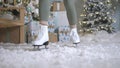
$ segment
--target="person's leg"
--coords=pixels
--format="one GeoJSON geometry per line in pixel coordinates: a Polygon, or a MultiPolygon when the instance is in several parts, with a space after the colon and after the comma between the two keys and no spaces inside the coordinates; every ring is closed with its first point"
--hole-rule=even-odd
{"type": "Polygon", "coordinates": [[[75,5],[74,0],[64,0],[64,4],[67,12],[67,15],[70,26],[72,26],[73,24],[73,26],[77,24],[78,20],[77,22],[77,15],[75,5]]]}
{"type": "Polygon", "coordinates": [[[48,31],[48,21],[50,10],[50,4],[49,0],[39,0],[39,10],[40,24],[40,29],[38,29],[39,32],[36,38],[33,42],[33,44],[34,46],[39,45],[48,45],[49,40],[48,31]]]}
{"type": "Polygon", "coordinates": [[[48,25],[48,20],[50,12],[50,1],[48,0],[39,0],[39,14],[40,20],[40,24],[44,25],[48,25]]]}
{"type": "Polygon", "coordinates": [[[79,36],[77,32],[77,26],[76,25],[78,22],[76,9],[74,0],[64,0],[64,4],[67,12],[67,15],[70,26],[71,30],[70,34],[73,41],[73,43],[79,43],[80,41],[79,36]]]}

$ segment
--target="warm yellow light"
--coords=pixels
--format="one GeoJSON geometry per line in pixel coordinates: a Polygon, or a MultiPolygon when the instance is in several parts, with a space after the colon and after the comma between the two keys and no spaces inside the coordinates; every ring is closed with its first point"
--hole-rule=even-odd
{"type": "Polygon", "coordinates": [[[88,23],[84,21],[83,21],[82,23],[88,23]]]}
{"type": "Polygon", "coordinates": [[[99,14],[99,12],[95,12],[95,14],[99,14]]]}
{"type": "Polygon", "coordinates": [[[84,14],[79,15],[82,16],[84,16],[84,14]]]}
{"type": "Polygon", "coordinates": [[[87,29],[87,31],[90,31],[90,29],[87,29]]]}
{"type": "Polygon", "coordinates": [[[110,14],[110,12],[107,12],[107,14],[110,14]]]}
{"type": "Polygon", "coordinates": [[[103,4],[101,1],[100,4],[103,4]]]}
{"type": "Polygon", "coordinates": [[[79,31],[81,32],[84,31],[80,29],[79,31]]]}
{"type": "Polygon", "coordinates": [[[110,3],[110,0],[107,0],[108,3],[110,3]]]}

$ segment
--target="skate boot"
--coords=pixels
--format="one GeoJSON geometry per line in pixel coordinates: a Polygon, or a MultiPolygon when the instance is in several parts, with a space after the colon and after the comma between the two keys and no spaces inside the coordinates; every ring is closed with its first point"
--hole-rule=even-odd
{"type": "Polygon", "coordinates": [[[70,32],[70,36],[71,40],[73,43],[73,44],[78,45],[76,44],[80,43],[80,39],[78,33],[77,32],[77,28],[72,28],[70,32]]]}
{"type": "Polygon", "coordinates": [[[35,49],[35,47],[38,47],[39,50],[39,47],[44,45],[47,50],[47,46],[49,43],[48,30],[48,26],[42,25],[40,25],[40,29],[37,36],[33,41],[32,43],[35,49]]]}

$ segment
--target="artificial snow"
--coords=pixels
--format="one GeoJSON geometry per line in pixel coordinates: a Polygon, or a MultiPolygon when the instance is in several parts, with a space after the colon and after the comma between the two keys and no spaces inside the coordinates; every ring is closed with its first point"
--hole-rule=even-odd
{"type": "Polygon", "coordinates": [[[31,44],[22,44],[4,43],[0,43],[0,68],[119,68],[120,64],[120,32],[112,33],[114,34],[109,34],[105,32],[101,31],[96,33],[83,35],[80,36],[81,42],[76,48],[75,45],[74,45],[70,43],[61,43],[63,42],[51,43],[49,45],[49,49],[44,49],[44,47],[41,47],[41,50],[34,50],[31,44]]]}

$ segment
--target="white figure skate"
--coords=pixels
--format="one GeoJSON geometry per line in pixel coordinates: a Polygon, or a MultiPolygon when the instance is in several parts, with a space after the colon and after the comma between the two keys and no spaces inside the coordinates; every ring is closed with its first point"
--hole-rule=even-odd
{"type": "Polygon", "coordinates": [[[74,44],[78,45],[76,44],[80,43],[80,39],[78,33],[77,32],[77,28],[72,28],[70,32],[70,36],[71,40],[73,43],[74,44]]]}
{"type": "Polygon", "coordinates": [[[32,43],[35,49],[36,45],[37,46],[39,50],[39,47],[45,45],[46,50],[47,48],[47,46],[49,43],[48,30],[48,26],[42,25],[40,25],[40,28],[38,34],[35,39],[34,39],[32,43]]]}

